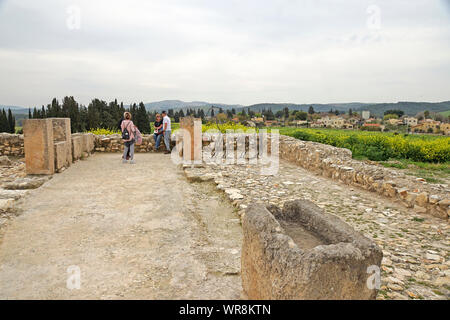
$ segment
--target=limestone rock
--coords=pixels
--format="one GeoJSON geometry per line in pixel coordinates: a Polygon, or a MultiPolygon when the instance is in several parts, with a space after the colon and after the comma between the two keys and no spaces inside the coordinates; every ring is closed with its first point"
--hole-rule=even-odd
{"type": "Polygon", "coordinates": [[[0,156],[0,165],[4,166],[8,166],[11,165],[11,160],[7,157],[9,156],[0,156]]]}
{"type": "Polygon", "coordinates": [[[35,189],[39,187],[47,181],[48,181],[48,178],[19,178],[12,182],[8,183],[4,185],[4,189],[11,190],[18,190],[35,189]]]}
{"type": "Polygon", "coordinates": [[[265,206],[257,204],[250,206],[242,220],[244,236],[242,251],[242,281],[245,294],[251,299],[375,299],[377,291],[367,287],[367,267],[373,265],[380,266],[382,255],[382,251],[375,243],[359,234],[349,226],[336,217],[325,213],[311,202],[307,201],[293,201],[286,202],[282,210],[274,210],[270,212],[265,206]],[[322,239],[327,239],[327,245],[319,242],[306,246],[311,240],[311,234],[304,230],[301,238],[293,238],[280,227],[280,222],[290,224],[296,228],[306,228],[322,239]]]}

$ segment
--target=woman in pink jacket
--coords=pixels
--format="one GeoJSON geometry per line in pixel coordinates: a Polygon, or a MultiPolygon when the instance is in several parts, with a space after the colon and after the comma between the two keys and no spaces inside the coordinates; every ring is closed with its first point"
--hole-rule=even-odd
{"type": "Polygon", "coordinates": [[[132,118],[131,113],[125,111],[124,115],[124,119],[121,124],[121,129],[123,133],[126,128],[129,134],[129,139],[123,141],[125,145],[124,150],[123,159],[123,163],[127,163],[127,154],[129,150],[130,159],[130,163],[133,164],[135,163],[134,158],[135,133],[135,126],[131,119],[132,118]]]}

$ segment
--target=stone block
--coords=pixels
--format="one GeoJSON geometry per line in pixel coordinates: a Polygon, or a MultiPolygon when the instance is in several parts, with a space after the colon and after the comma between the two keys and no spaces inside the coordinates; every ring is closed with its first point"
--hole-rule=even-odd
{"type": "Polygon", "coordinates": [[[23,124],[26,170],[27,174],[53,174],[55,171],[54,149],[53,144],[54,140],[53,135],[53,125],[51,119],[26,119],[23,124]]]}
{"type": "Polygon", "coordinates": [[[73,161],[80,160],[83,152],[83,138],[79,135],[73,135],[71,145],[72,143],[72,155],[73,161]]]}
{"type": "Polygon", "coordinates": [[[382,260],[382,251],[373,241],[365,237],[335,216],[326,213],[309,201],[294,201],[285,203],[283,210],[276,207],[267,208],[261,204],[256,204],[248,208],[243,218],[243,240],[241,264],[242,281],[244,293],[251,299],[375,299],[377,290],[366,283],[373,274],[368,267],[379,268],[382,260]]]}
{"type": "MultiPolygon", "coordinates": [[[[66,146],[71,146],[71,123],[70,118],[51,118],[53,127],[53,135],[54,143],[62,142],[66,142],[66,146]]],[[[63,166],[68,168],[72,162],[72,147],[65,147],[66,154],[64,162],[68,162],[63,166]]]]}
{"type": "Polygon", "coordinates": [[[180,129],[182,129],[183,156],[183,161],[193,162],[194,164],[202,162],[202,124],[201,119],[190,117],[184,117],[180,119],[180,129]]]}
{"type": "MultiPolygon", "coordinates": [[[[63,168],[65,168],[69,167],[73,159],[69,158],[68,159],[69,151],[66,149],[71,149],[71,145],[68,145],[66,141],[60,141],[62,142],[57,142],[54,144],[55,162],[55,170],[59,171],[63,168]]],[[[72,151],[70,151],[70,156],[72,153],[72,151]]]]}
{"type": "Polygon", "coordinates": [[[84,136],[86,148],[86,152],[90,154],[94,151],[94,147],[95,145],[94,140],[95,142],[95,138],[94,134],[90,133],[85,133],[84,136]]]}

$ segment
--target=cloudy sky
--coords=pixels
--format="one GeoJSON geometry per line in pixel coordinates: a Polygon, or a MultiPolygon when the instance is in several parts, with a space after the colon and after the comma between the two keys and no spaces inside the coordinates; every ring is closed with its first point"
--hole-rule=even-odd
{"type": "Polygon", "coordinates": [[[450,100],[450,0],[444,0],[209,0],[127,0],[70,0],[0,0],[0,104],[31,106],[46,104],[54,97],[72,96],[85,105],[94,97],[107,100],[117,99],[126,103],[172,99],[248,104],[268,102],[324,103],[357,101],[361,102],[432,101],[450,100]]]}

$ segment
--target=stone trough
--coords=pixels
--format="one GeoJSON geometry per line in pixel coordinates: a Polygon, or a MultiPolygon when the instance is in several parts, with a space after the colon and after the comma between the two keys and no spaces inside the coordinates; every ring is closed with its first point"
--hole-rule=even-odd
{"type": "Polygon", "coordinates": [[[374,275],[373,270],[378,270],[375,266],[380,267],[383,252],[373,241],[363,236],[338,218],[324,212],[310,201],[297,200],[285,203],[283,209],[256,204],[247,210],[242,221],[244,235],[241,261],[243,290],[249,299],[374,299],[378,293],[370,281],[374,275]]]}

